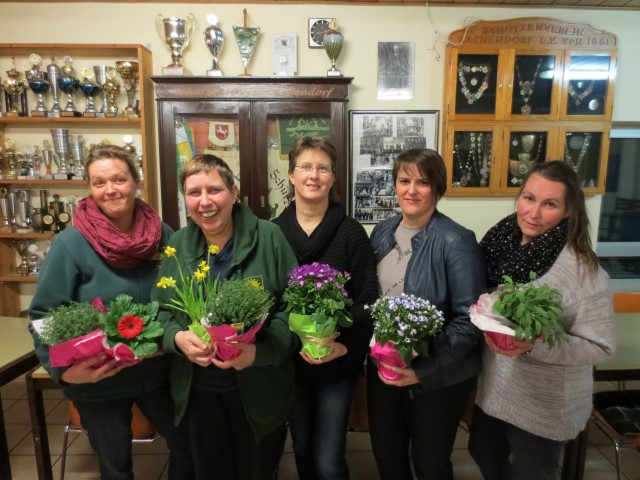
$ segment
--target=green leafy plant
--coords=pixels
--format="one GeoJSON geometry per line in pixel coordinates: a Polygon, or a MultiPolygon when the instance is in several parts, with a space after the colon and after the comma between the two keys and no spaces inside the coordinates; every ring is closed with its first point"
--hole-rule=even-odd
{"type": "Polygon", "coordinates": [[[436,336],[442,329],[444,322],[443,314],[427,301],[419,297],[403,293],[397,296],[379,298],[375,303],[364,308],[371,311],[371,316],[374,321],[374,337],[381,347],[391,342],[404,362],[409,365],[415,355],[428,355],[428,338],[436,336]]]}
{"type": "Polygon", "coordinates": [[[44,319],[43,325],[40,335],[40,342],[45,345],[50,346],[56,345],[66,341],[86,334],[100,328],[99,316],[100,312],[90,304],[72,301],[67,304],[62,305],[50,311],[50,315],[44,319]]]}
{"type": "Polygon", "coordinates": [[[156,339],[164,333],[161,324],[155,320],[158,312],[159,304],[155,301],[148,304],[135,303],[130,295],[120,294],[114,300],[110,302],[108,311],[100,313],[100,323],[107,336],[107,341],[112,348],[119,342],[129,346],[138,358],[153,355],[158,351],[158,345],[156,339]]]}
{"type": "Polygon", "coordinates": [[[240,333],[252,326],[265,316],[274,304],[274,300],[271,294],[260,287],[256,280],[226,280],[219,284],[216,295],[209,297],[206,304],[208,326],[216,326],[226,324],[233,326],[240,333]]]}
{"type": "Polygon", "coordinates": [[[515,323],[515,339],[531,341],[539,337],[552,348],[558,339],[566,339],[566,334],[560,319],[563,312],[561,306],[562,296],[560,291],[545,284],[537,286],[533,285],[536,278],[535,272],[531,272],[529,283],[516,283],[507,275],[503,276],[504,284],[494,293],[498,298],[493,307],[494,311],[515,323]]]}

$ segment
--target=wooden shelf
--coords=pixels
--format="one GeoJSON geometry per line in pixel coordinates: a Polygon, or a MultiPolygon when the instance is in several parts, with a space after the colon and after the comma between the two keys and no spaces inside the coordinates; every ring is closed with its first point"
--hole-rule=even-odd
{"type": "Polygon", "coordinates": [[[126,124],[140,124],[142,120],[140,117],[104,117],[106,118],[75,117],[10,117],[4,116],[0,118],[0,124],[15,125],[27,125],[31,126],[53,124],[75,124],[79,123],[85,125],[104,125],[115,124],[119,125],[126,124]]]}
{"type": "Polygon", "coordinates": [[[86,180],[64,180],[42,179],[0,179],[0,185],[26,185],[35,187],[38,186],[48,186],[53,187],[57,186],[62,187],[88,187],[86,180]]]}
{"type": "Polygon", "coordinates": [[[21,283],[37,283],[38,276],[34,275],[29,275],[25,276],[16,274],[0,274],[0,282],[21,283]]]}
{"type": "Polygon", "coordinates": [[[41,232],[20,233],[13,232],[9,233],[0,233],[0,239],[27,239],[44,240],[48,240],[54,238],[55,234],[51,232],[39,233],[41,232]]]}

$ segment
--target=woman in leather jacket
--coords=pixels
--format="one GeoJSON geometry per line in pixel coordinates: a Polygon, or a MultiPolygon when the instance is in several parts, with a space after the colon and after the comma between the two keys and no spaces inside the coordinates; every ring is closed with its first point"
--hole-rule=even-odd
{"type": "Polygon", "coordinates": [[[453,476],[450,458],[459,422],[481,366],[478,345],[480,334],[469,318],[469,307],[486,289],[485,262],[473,232],[456,223],[436,209],[437,203],[446,191],[446,168],[438,152],[428,149],[414,149],[402,152],[395,159],[392,172],[401,213],[380,223],[374,228],[371,239],[377,261],[381,295],[386,296],[412,294],[426,299],[442,311],[445,321],[442,332],[431,342],[428,356],[415,358],[409,367],[394,369],[403,377],[394,381],[384,379],[375,368],[368,368],[368,411],[373,452],[382,479],[413,479],[409,458],[409,445],[415,473],[419,479],[452,480],[453,476]]]}

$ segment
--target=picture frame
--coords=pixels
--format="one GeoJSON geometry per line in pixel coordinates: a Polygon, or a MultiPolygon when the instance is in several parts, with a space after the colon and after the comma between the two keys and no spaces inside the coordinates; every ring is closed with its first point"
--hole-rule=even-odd
{"type": "Polygon", "coordinates": [[[429,148],[437,151],[440,110],[422,110],[410,111],[384,110],[366,111],[354,110],[349,112],[351,148],[350,154],[351,162],[351,188],[350,203],[351,215],[362,224],[375,224],[399,212],[392,175],[393,160],[401,151],[413,148],[429,148]]]}

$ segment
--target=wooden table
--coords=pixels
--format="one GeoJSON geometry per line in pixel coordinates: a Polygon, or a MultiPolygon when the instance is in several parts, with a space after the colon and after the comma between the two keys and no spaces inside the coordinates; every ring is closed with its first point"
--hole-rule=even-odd
{"type": "MultiPolygon", "coordinates": [[[[0,316],[0,388],[6,384],[32,369],[39,363],[34,351],[33,340],[27,328],[29,323],[28,319],[24,318],[4,317],[0,316]]],[[[3,412],[0,407],[0,479],[5,480],[11,479],[11,473],[10,460],[3,412]]]]}

